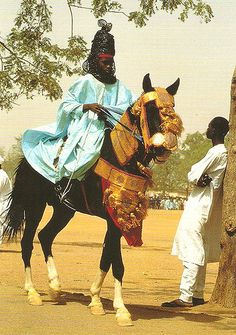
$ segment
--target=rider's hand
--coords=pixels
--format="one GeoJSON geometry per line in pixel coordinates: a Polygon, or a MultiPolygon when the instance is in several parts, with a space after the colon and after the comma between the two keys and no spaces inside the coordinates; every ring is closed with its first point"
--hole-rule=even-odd
{"type": "Polygon", "coordinates": [[[84,104],[83,107],[83,111],[87,111],[90,110],[97,114],[101,113],[102,112],[101,108],[102,110],[102,105],[101,105],[97,103],[94,103],[90,104],[84,104]]]}
{"type": "Polygon", "coordinates": [[[197,186],[204,187],[208,186],[212,180],[211,176],[210,178],[208,174],[203,174],[199,179],[197,183],[197,186]]]}

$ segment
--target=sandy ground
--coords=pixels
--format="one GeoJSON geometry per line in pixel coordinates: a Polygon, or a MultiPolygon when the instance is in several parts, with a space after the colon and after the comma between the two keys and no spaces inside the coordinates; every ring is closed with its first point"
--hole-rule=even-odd
{"type": "MultiPolygon", "coordinates": [[[[236,310],[230,310],[208,304],[190,309],[165,309],[160,307],[162,302],[172,300],[178,297],[179,282],[182,271],[182,264],[177,258],[170,255],[171,246],[181,211],[165,211],[149,210],[149,214],[144,223],[143,237],[144,245],[139,248],[129,248],[122,238],[125,273],[123,285],[124,300],[132,316],[134,326],[124,328],[117,325],[112,307],[113,291],[113,280],[111,272],[107,276],[101,294],[107,314],[103,316],[92,316],[87,306],[90,301],[89,290],[99,264],[101,249],[106,227],[104,220],[78,213],[64,230],[59,234],[54,243],[53,250],[64,294],[65,304],[59,305],[52,302],[48,295],[47,273],[41,249],[36,236],[32,260],[33,277],[35,285],[43,298],[43,306],[29,306],[23,288],[24,274],[20,251],[20,244],[0,245],[0,252],[1,265],[0,270],[0,335],[59,335],[66,334],[75,335],[127,334],[131,335],[174,334],[178,335],[189,334],[212,334],[236,334],[236,310]]],[[[209,299],[213,289],[217,273],[218,264],[209,264],[207,272],[207,279],[205,299],[209,299]]],[[[46,223],[52,211],[48,208],[41,223],[40,228],[46,223]]]]}

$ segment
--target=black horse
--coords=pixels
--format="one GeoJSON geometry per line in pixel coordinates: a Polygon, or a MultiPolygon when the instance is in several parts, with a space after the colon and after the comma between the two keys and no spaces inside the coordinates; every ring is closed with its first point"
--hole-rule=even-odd
{"type": "Polygon", "coordinates": [[[123,234],[130,245],[141,245],[141,236],[142,221],[145,216],[147,205],[145,191],[151,180],[151,175],[148,165],[151,161],[164,162],[172,151],[176,149],[176,136],[180,135],[182,126],[181,120],[174,112],[174,100],[173,96],[177,91],[179,84],[179,79],[166,89],[152,87],[149,75],[145,75],[143,82],[143,93],[136,103],[125,112],[120,121],[114,129],[106,131],[100,159],[84,181],[80,182],[68,179],[64,179],[56,186],[36,172],[28,163],[24,157],[17,168],[8,215],[7,227],[4,234],[10,240],[15,237],[18,231],[23,229],[23,235],[21,240],[22,256],[25,268],[25,287],[28,297],[28,302],[33,305],[42,305],[42,299],[34,287],[32,280],[30,260],[33,248],[33,240],[38,226],[47,205],[53,206],[53,213],[50,220],[38,235],[48,269],[49,285],[51,296],[56,300],[60,299],[61,289],[52,253],[52,244],[56,236],[68,223],[74,215],[75,210],[104,218],[107,222],[107,231],[105,237],[99,270],[91,289],[92,300],[89,306],[93,314],[105,314],[100,298],[100,291],[106,275],[111,266],[115,282],[115,293],[113,305],[116,312],[117,321],[121,325],[132,325],[131,317],[123,302],[121,289],[124,270],[121,252],[120,238],[123,234]]]}

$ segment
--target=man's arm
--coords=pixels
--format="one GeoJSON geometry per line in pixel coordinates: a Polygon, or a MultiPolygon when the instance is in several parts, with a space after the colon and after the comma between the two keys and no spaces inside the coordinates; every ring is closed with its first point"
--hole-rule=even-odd
{"type": "Polygon", "coordinates": [[[97,103],[94,103],[90,104],[83,104],[83,111],[85,112],[89,110],[97,114],[100,114],[102,112],[101,108],[102,110],[103,106],[97,103]]]}
{"type": "MultiPolygon", "coordinates": [[[[205,157],[198,162],[193,165],[190,172],[188,174],[188,181],[192,184],[196,185],[201,186],[199,187],[204,187],[207,185],[201,185],[201,182],[204,175],[206,175],[211,166],[213,165],[217,156],[210,150],[209,150],[205,157]],[[199,180],[200,181],[199,185],[198,184],[199,180]]],[[[209,181],[208,184],[210,183],[209,181]]]]}
{"type": "Polygon", "coordinates": [[[201,176],[197,182],[197,186],[201,187],[205,187],[209,185],[212,180],[211,176],[210,178],[209,175],[205,173],[202,175],[201,176]]]}

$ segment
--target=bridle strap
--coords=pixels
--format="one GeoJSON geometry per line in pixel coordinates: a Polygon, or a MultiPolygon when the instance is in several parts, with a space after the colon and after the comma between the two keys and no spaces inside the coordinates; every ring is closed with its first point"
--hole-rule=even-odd
{"type": "Polygon", "coordinates": [[[158,95],[156,91],[150,91],[152,92],[145,93],[141,98],[143,105],[145,105],[149,102],[157,99],[158,97],[158,95]]]}

